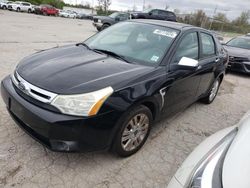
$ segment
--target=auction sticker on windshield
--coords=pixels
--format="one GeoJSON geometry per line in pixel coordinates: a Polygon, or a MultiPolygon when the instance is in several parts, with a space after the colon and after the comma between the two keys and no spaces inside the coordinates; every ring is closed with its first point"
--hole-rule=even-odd
{"type": "Polygon", "coordinates": [[[156,34],[169,37],[171,38],[175,38],[177,36],[177,32],[173,31],[169,31],[157,29],[155,29],[153,33],[156,34]]]}

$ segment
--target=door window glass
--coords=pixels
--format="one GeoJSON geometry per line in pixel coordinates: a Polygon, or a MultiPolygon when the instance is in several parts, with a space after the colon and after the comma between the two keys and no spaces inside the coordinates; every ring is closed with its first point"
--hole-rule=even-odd
{"type": "Polygon", "coordinates": [[[178,63],[182,57],[186,57],[191,58],[197,60],[198,60],[199,53],[198,42],[198,37],[197,32],[192,32],[194,33],[190,33],[185,36],[184,37],[180,43],[176,51],[174,63],[178,63]]]}
{"type": "Polygon", "coordinates": [[[202,49],[202,57],[207,57],[215,54],[215,45],[212,35],[210,35],[205,33],[201,33],[202,49]]]}

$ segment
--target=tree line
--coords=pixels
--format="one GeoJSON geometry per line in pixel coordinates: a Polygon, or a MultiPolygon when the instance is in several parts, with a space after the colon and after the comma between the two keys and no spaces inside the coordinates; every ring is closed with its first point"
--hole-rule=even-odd
{"type": "Polygon", "coordinates": [[[250,31],[250,25],[249,21],[250,17],[250,11],[243,11],[238,17],[233,20],[228,19],[226,14],[220,12],[216,14],[212,17],[208,17],[204,11],[203,10],[199,10],[193,13],[182,16],[179,14],[178,10],[175,10],[178,16],[178,21],[196,26],[201,27],[212,30],[221,31],[231,32],[242,33],[249,33],[250,31]]]}

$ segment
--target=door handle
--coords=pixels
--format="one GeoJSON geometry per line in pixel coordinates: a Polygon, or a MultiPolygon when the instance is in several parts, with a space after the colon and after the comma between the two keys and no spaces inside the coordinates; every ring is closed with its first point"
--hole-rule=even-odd
{"type": "Polygon", "coordinates": [[[215,61],[217,64],[220,60],[220,58],[216,58],[215,61]]]}

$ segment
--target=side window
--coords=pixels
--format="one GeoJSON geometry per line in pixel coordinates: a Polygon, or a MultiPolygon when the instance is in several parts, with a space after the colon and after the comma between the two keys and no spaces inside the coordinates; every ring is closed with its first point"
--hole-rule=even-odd
{"type": "Polygon", "coordinates": [[[152,10],[151,13],[153,15],[158,15],[158,10],[152,10]]]}
{"type": "Polygon", "coordinates": [[[198,36],[197,32],[192,32],[194,33],[190,33],[185,36],[184,37],[177,48],[176,53],[174,59],[174,63],[178,63],[182,57],[186,57],[191,58],[197,60],[198,60],[199,53],[198,36]]]}
{"type": "Polygon", "coordinates": [[[121,14],[118,16],[120,19],[120,21],[123,21],[128,19],[128,18],[127,14],[121,14]]]}
{"type": "Polygon", "coordinates": [[[168,16],[168,12],[164,11],[160,11],[160,15],[164,16],[168,16]]]}
{"type": "Polygon", "coordinates": [[[212,35],[207,34],[205,33],[201,33],[200,37],[201,35],[202,49],[202,57],[206,57],[211,56],[216,54],[215,49],[215,45],[212,35]]]}

